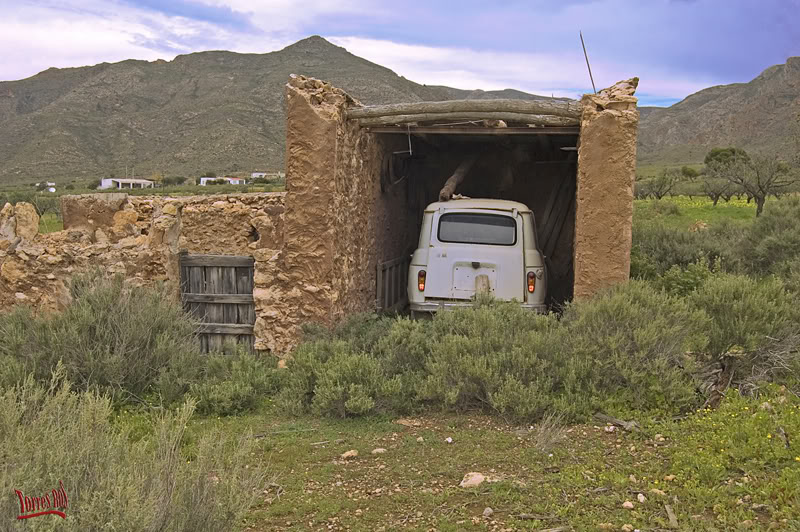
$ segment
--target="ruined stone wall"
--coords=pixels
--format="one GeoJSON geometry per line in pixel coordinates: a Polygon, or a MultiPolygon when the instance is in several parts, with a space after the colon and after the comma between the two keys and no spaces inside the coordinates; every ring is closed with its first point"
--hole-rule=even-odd
{"type": "Polygon", "coordinates": [[[578,155],[578,170],[575,223],[574,298],[588,297],[613,284],[629,279],[633,208],[633,190],[636,166],[636,140],[639,115],[633,94],[638,83],[637,77],[601,91],[595,95],[584,95],[581,101],[583,107],[578,155]]]}
{"type": "MultiPolygon", "coordinates": [[[[254,256],[255,260],[256,289],[281,280],[272,278],[270,259],[283,245],[284,193],[212,195],[179,197],[135,196],[114,193],[62,197],[63,232],[38,234],[38,217],[33,207],[25,203],[7,204],[0,214],[0,308],[7,310],[17,303],[25,303],[42,310],[58,310],[69,302],[68,281],[76,273],[98,267],[110,273],[122,273],[133,283],[142,284],[157,281],[173,282],[176,297],[179,277],[178,256],[180,252],[254,256]]],[[[268,311],[268,301],[262,300],[260,306],[268,311]]],[[[280,339],[286,345],[292,339],[280,339]]]]}

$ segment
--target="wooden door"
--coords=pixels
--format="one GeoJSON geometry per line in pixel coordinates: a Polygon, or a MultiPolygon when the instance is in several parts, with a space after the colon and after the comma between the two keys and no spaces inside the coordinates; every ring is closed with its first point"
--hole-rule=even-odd
{"type": "Polygon", "coordinates": [[[225,344],[242,344],[249,350],[253,350],[255,314],[253,295],[254,258],[245,256],[209,255],[193,255],[182,253],[180,257],[181,297],[185,309],[201,321],[199,336],[203,352],[221,351],[225,344]]]}

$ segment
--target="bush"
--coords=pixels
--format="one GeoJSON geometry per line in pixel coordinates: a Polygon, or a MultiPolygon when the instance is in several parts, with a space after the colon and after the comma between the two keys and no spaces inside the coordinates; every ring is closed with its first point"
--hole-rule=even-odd
{"type": "Polygon", "coordinates": [[[707,341],[704,334],[711,323],[702,311],[692,309],[686,301],[657,290],[645,283],[632,281],[592,300],[569,304],[562,318],[562,326],[566,328],[566,351],[570,361],[567,383],[570,402],[592,401],[594,405],[630,411],[631,409],[677,411],[695,405],[699,398],[695,395],[696,383],[694,377],[697,361],[686,352],[702,352],[707,341]]]}
{"type": "Polygon", "coordinates": [[[87,183],[87,188],[91,190],[95,190],[99,188],[102,183],[102,180],[98,179],[93,179],[87,183]]]}
{"type": "Polygon", "coordinates": [[[644,283],[631,283],[590,301],[570,304],[562,317],[529,313],[514,303],[481,301],[473,308],[438,313],[431,321],[363,317],[332,332],[315,331],[295,351],[279,403],[292,413],[308,412],[341,417],[383,411],[403,413],[426,407],[456,410],[481,409],[499,413],[510,420],[533,421],[553,411],[571,420],[585,420],[596,408],[609,408],[677,411],[697,403],[694,361],[685,353],[705,347],[704,331],[710,322],[703,312],[691,308],[688,303],[644,283]]]}
{"type": "Polygon", "coordinates": [[[651,206],[654,211],[659,214],[664,215],[671,215],[676,216],[680,214],[680,209],[678,205],[672,201],[660,199],[652,202],[651,206]]]}
{"type": "Polygon", "coordinates": [[[68,498],[65,520],[41,518],[22,521],[13,520],[20,510],[17,497],[5,496],[0,503],[7,529],[18,530],[41,529],[78,530],[153,530],[176,531],[193,530],[226,531],[238,523],[263,488],[264,474],[246,464],[254,448],[253,439],[248,436],[232,438],[218,431],[207,432],[188,456],[182,452],[185,428],[194,407],[188,403],[173,413],[164,412],[151,417],[148,435],[135,442],[129,426],[112,424],[112,407],[109,399],[94,392],[74,393],[63,379],[63,368],[58,368],[47,387],[28,378],[21,385],[5,390],[0,397],[0,446],[5,457],[10,457],[0,469],[0,490],[11,495],[15,489],[37,496],[47,493],[62,481],[68,498]]]}
{"type": "Polygon", "coordinates": [[[717,274],[708,278],[699,289],[689,295],[688,300],[694,308],[704,311],[711,318],[711,326],[708,330],[709,343],[708,350],[716,358],[733,350],[755,351],[772,339],[783,339],[800,328],[800,303],[794,294],[787,292],[782,282],[776,278],[768,278],[757,280],[743,275],[725,274],[717,274]]]}
{"type": "Polygon", "coordinates": [[[737,247],[739,251],[739,260],[745,272],[758,277],[770,274],[786,274],[791,268],[791,264],[800,262],[800,198],[790,197],[769,204],[762,215],[756,219],[744,236],[741,242],[737,247]]]}
{"type": "Polygon", "coordinates": [[[197,409],[200,414],[231,415],[254,409],[264,397],[275,394],[279,390],[281,373],[277,368],[277,358],[258,356],[241,351],[233,355],[209,356],[205,365],[197,378],[199,380],[190,385],[190,394],[198,400],[197,409]]]}
{"type": "Polygon", "coordinates": [[[128,285],[121,276],[107,277],[96,271],[74,277],[71,286],[72,303],[60,314],[34,315],[30,309],[19,307],[8,314],[0,316],[0,337],[4,340],[0,345],[0,383],[18,381],[21,375],[31,372],[38,381],[46,381],[58,361],[63,362],[68,379],[80,389],[97,389],[106,392],[117,401],[142,400],[145,394],[169,404],[180,398],[195,379],[202,365],[199,345],[195,338],[195,323],[182,309],[178,301],[167,293],[165,287],[137,287],[128,285]]]}
{"type": "Polygon", "coordinates": [[[713,273],[709,267],[708,262],[704,257],[699,260],[691,264],[684,268],[674,265],[661,276],[657,277],[653,282],[653,285],[658,287],[665,291],[677,296],[685,296],[703,286],[705,282],[713,273]]]}
{"type": "Polygon", "coordinates": [[[723,223],[706,230],[694,232],[677,230],[651,223],[644,223],[634,228],[631,261],[631,277],[638,279],[654,279],[663,274],[673,266],[685,269],[690,265],[699,261],[707,261],[711,268],[720,267],[733,261],[732,257],[736,250],[736,241],[740,238],[741,230],[733,225],[723,223]]]}

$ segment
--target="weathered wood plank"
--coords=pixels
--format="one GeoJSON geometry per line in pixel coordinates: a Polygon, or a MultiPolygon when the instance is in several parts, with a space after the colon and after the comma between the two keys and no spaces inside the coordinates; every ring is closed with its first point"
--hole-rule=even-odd
{"type": "MultiPolygon", "coordinates": [[[[236,272],[234,267],[227,267],[225,268],[221,268],[222,278],[222,284],[221,289],[224,294],[236,295],[237,290],[236,281],[236,272]]],[[[237,306],[226,302],[223,306],[223,322],[228,323],[237,323],[237,306]]]]}
{"type": "Polygon", "coordinates": [[[396,115],[357,119],[358,124],[363,127],[388,126],[386,125],[427,122],[456,122],[490,120],[502,120],[506,122],[528,124],[539,126],[576,126],[580,124],[579,119],[559,116],[503,112],[456,112],[452,113],[425,113],[396,115]]]}
{"type": "Polygon", "coordinates": [[[509,112],[540,115],[549,115],[572,118],[581,118],[582,107],[579,101],[567,99],[549,99],[531,100],[509,99],[463,99],[457,100],[426,102],[413,102],[352,108],[347,110],[346,115],[348,119],[356,119],[426,113],[481,112],[495,113],[500,112],[509,112]]]}
{"type": "Polygon", "coordinates": [[[214,303],[237,304],[251,304],[254,300],[252,294],[213,294],[191,293],[185,293],[182,295],[184,302],[195,303],[214,303]]]}
{"type": "Polygon", "coordinates": [[[208,334],[211,336],[222,334],[253,334],[253,325],[249,324],[234,324],[222,323],[208,322],[200,324],[199,329],[201,333],[208,334]]]}
{"type": "Polygon", "coordinates": [[[187,255],[181,258],[181,263],[186,266],[224,267],[252,267],[254,263],[254,258],[247,256],[210,255],[187,255]]]}

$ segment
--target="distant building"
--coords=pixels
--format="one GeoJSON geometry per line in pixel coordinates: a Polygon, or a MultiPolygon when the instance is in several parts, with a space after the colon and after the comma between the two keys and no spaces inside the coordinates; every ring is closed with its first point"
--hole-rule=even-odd
{"type": "Polygon", "coordinates": [[[246,178],[228,177],[201,177],[199,185],[206,186],[208,182],[211,182],[219,180],[224,180],[233,185],[241,185],[246,184],[246,178]]]}
{"type": "Polygon", "coordinates": [[[145,179],[138,179],[130,178],[132,179],[120,178],[107,178],[101,180],[101,183],[98,189],[108,189],[113,188],[122,189],[129,188],[127,189],[142,188],[151,188],[155,185],[153,181],[145,179]]]}
{"type": "Polygon", "coordinates": [[[251,173],[251,178],[262,178],[267,176],[268,175],[267,172],[256,171],[251,173]]]}
{"type": "Polygon", "coordinates": [[[50,187],[46,189],[48,190],[47,191],[52,193],[56,192],[56,188],[54,187],[50,187]]]}

